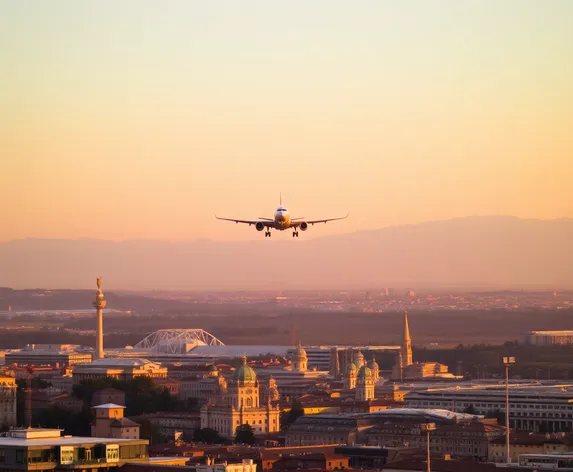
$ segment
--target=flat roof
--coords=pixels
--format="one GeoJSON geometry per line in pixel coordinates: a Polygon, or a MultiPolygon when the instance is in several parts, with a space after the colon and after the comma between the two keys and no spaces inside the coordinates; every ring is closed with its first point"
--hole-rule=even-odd
{"type": "Polygon", "coordinates": [[[64,437],[58,437],[31,439],[6,437],[0,437],[0,446],[30,447],[39,446],[66,446],[86,444],[117,444],[140,443],[149,443],[149,441],[144,439],[121,439],[109,438],[87,437],[64,437]]]}

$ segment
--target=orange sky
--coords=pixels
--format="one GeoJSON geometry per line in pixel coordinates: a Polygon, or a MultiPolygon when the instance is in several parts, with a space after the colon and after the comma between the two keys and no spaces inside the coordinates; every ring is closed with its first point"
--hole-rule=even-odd
{"type": "Polygon", "coordinates": [[[0,6],[0,28],[5,46],[0,52],[0,83],[0,222],[0,240],[34,237],[153,238],[174,240],[198,238],[240,239],[261,237],[255,230],[214,220],[213,213],[242,219],[272,215],[281,190],[292,216],[315,218],[352,214],[348,220],[312,228],[307,237],[466,215],[503,214],[541,218],[573,217],[573,61],[572,2],[507,1],[503,2],[463,2],[424,3],[359,2],[351,10],[346,2],[291,2],[289,6],[249,1],[234,3],[174,2],[167,8],[151,2],[81,4],[64,1],[46,8],[41,2],[24,1],[0,6]]]}

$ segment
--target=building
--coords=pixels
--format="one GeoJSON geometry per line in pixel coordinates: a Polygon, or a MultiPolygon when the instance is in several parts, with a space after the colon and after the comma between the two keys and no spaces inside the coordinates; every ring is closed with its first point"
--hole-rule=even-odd
{"type": "Polygon", "coordinates": [[[75,384],[88,380],[109,377],[121,380],[127,380],[142,376],[153,378],[167,378],[168,369],[160,364],[142,358],[128,359],[123,359],[103,358],[90,363],[77,365],[73,371],[73,379],[75,384]]]}
{"type": "MultiPolygon", "coordinates": [[[[528,432],[518,432],[512,431],[510,434],[510,455],[512,463],[518,462],[521,455],[526,454],[556,454],[571,453],[573,450],[573,439],[569,436],[562,434],[539,434],[528,432]]],[[[488,450],[488,461],[501,463],[506,461],[506,456],[507,452],[505,435],[490,442],[488,450]]]]}
{"type": "Polygon", "coordinates": [[[374,375],[371,369],[364,364],[359,370],[357,376],[356,382],[355,397],[357,401],[368,401],[374,399],[374,375]]]}
{"type": "Polygon", "coordinates": [[[183,433],[183,440],[192,440],[195,431],[201,428],[201,414],[198,412],[189,412],[185,413],[181,412],[157,412],[159,413],[147,414],[141,417],[141,419],[145,419],[158,428],[161,435],[167,438],[175,438],[176,433],[183,433]]]}
{"type": "Polygon", "coordinates": [[[195,472],[256,472],[257,466],[252,459],[244,459],[239,463],[228,463],[216,464],[214,459],[208,459],[207,464],[195,465],[195,472]]]}
{"type": "Polygon", "coordinates": [[[124,417],[124,412],[125,407],[117,404],[103,404],[92,408],[94,413],[95,419],[91,427],[91,433],[93,437],[119,438],[122,439],[140,439],[140,425],[129,419],[124,417]]]}
{"type": "Polygon", "coordinates": [[[371,427],[377,421],[372,419],[349,416],[325,414],[318,414],[299,417],[289,428],[285,436],[285,446],[337,445],[358,443],[362,435],[363,431],[371,427]]]}
{"type": "MultiPolygon", "coordinates": [[[[453,422],[437,425],[437,429],[430,434],[430,449],[432,454],[443,455],[447,454],[460,458],[464,457],[479,460],[486,460],[488,456],[490,443],[499,438],[503,438],[505,434],[505,428],[498,425],[486,424],[478,421],[458,423],[453,422]]],[[[422,449],[426,447],[427,439],[421,428],[421,423],[406,421],[388,421],[379,424],[365,432],[366,444],[373,446],[408,447],[422,449]]]]}
{"type": "Polygon", "coordinates": [[[430,379],[456,379],[457,377],[448,372],[448,366],[434,362],[413,362],[412,349],[412,345],[408,322],[407,311],[404,314],[404,325],[403,342],[401,349],[398,353],[396,363],[392,370],[392,379],[402,381],[407,380],[430,379]]]}
{"type": "Polygon", "coordinates": [[[148,440],[142,440],[108,438],[61,436],[62,431],[57,429],[30,429],[10,430],[6,436],[0,436],[0,459],[3,471],[47,471],[51,470],[61,472],[76,470],[80,472],[94,472],[98,470],[108,471],[117,469],[127,462],[146,462],[148,458],[148,440]]]}
{"type": "MultiPolygon", "coordinates": [[[[537,432],[541,430],[555,432],[573,430],[573,384],[543,384],[539,382],[509,384],[510,419],[510,427],[522,430],[537,432]]],[[[481,415],[505,414],[505,382],[500,382],[493,384],[488,383],[445,386],[432,386],[414,389],[405,395],[405,406],[412,408],[452,408],[456,411],[461,411],[471,406],[481,415]]]]}
{"type": "Polygon", "coordinates": [[[541,346],[556,345],[573,344],[573,330],[567,330],[563,331],[530,331],[523,334],[520,339],[520,344],[525,344],[541,346]]]}
{"type": "Polygon", "coordinates": [[[227,389],[227,383],[223,376],[221,376],[217,367],[213,363],[209,369],[208,374],[200,376],[198,375],[190,376],[185,378],[180,381],[180,398],[183,400],[187,400],[190,398],[197,398],[201,400],[206,400],[220,395],[227,389]]]}
{"type": "Polygon", "coordinates": [[[92,352],[81,351],[81,346],[68,344],[28,344],[23,349],[7,352],[5,356],[5,363],[11,365],[23,365],[44,366],[48,365],[56,367],[63,367],[92,362],[92,352]]]}
{"type": "Polygon", "coordinates": [[[17,425],[17,411],[16,396],[17,386],[15,377],[10,375],[8,373],[0,374],[0,426],[4,426],[7,427],[17,425]]]}
{"type": "Polygon", "coordinates": [[[247,363],[247,359],[243,356],[243,364],[235,370],[232,377],[228,382],[228,386],[221,396],[201,408],[201,428],[210,428],[215,430],[224,437],[234,437],[237,427],[248,423],[255,433],[263,433],[276,432],[280,430],[280,409],[269,402],[265,406],[260,405],[259,381],[255,372],[247,363]]]}

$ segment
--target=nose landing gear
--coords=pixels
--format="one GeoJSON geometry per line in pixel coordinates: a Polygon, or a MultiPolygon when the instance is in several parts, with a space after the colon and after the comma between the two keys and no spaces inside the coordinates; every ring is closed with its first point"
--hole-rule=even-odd
{"type": "Polygon", "coordinates": [[[293,231],[292,236],[294,237],[292,238],[297,237],[299,236],[299,235],[298,231],[293,231]]]}
{"type": "Polygon", "coordinates": [[[271,237],[271,233],[272,232],[269,231],[265,232],[265,237],[271,237]]]}

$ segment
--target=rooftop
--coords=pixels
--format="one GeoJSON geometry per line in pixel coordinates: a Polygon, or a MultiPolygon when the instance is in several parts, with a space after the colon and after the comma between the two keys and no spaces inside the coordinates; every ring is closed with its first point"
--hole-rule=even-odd
{"type": "Polygon", "coordinates": [[[21,447],[44,446],[57,446],[107,443],[120,444],[133,443],[134,441],[140,443],[148,443],[148,440],[119,439],[115,438],[82,437],[78,436],[61,436],[62,430],[58,429],[28,428],[30,429],[20,429],[8,431],[7,436],[0,436],[0,447],[5,446],[21,447]]]}

